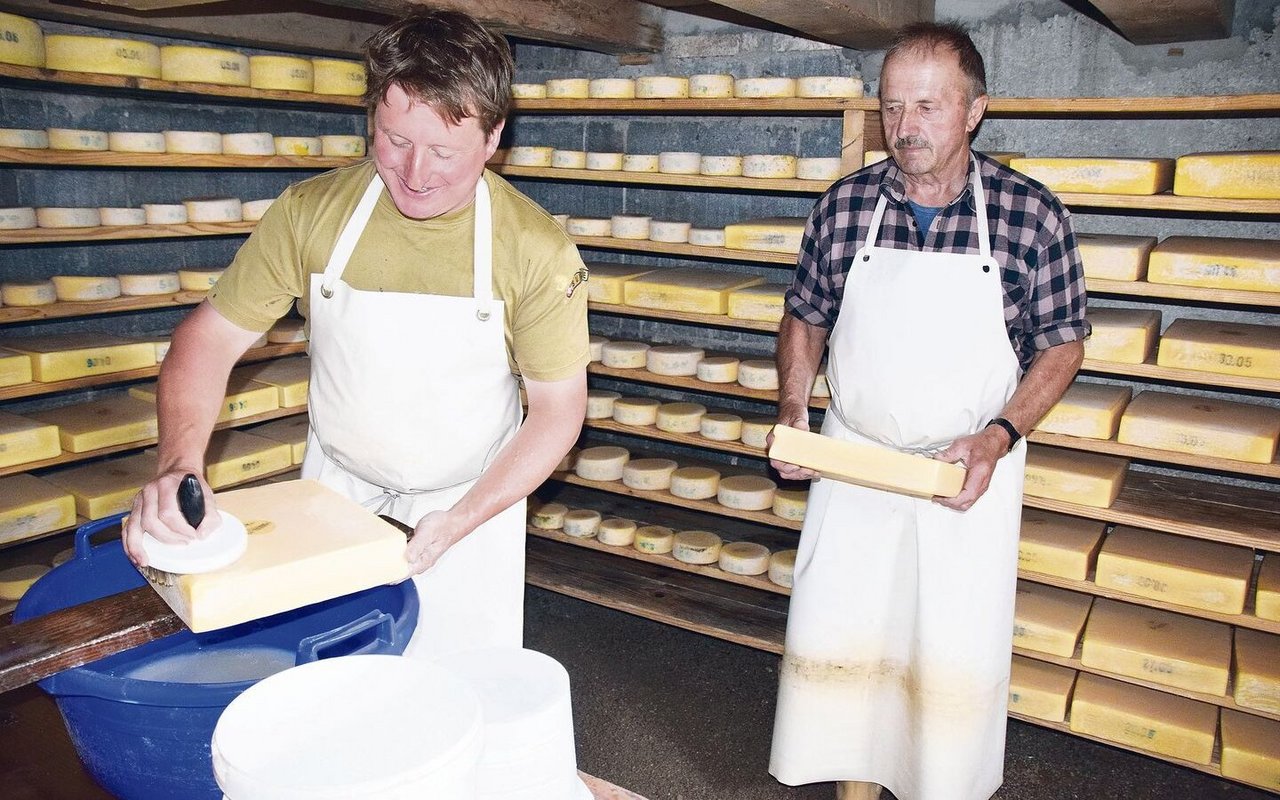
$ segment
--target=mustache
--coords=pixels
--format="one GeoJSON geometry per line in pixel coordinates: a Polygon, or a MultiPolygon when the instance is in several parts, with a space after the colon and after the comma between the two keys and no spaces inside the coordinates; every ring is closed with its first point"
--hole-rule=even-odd
{"type": "Polygon", "coordinates": [[[930,147],[929,142],[922,137],[914,136],[904,137],[899,138],[894,141],[894,149],[913,147],[930,147]]]}

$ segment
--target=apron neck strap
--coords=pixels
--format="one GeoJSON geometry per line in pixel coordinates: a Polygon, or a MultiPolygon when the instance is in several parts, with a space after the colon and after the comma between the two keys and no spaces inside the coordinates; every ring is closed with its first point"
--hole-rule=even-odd
{"type": "Polygon", "coordinates": [[[384,188],[384,183],[376,170],[369,184],[351,216],[342,230],[334,246],[323,274],[320,290],[322,295],[327,298],[332,296],[334,284],[342,275],[384,188]]]}
{"type": "Polygon", "coordinates": [[[482,173],[477,183],[474,204],[473,287],[473,296],[477,303],[477,318],[484,322],[489,319],[493,302],[492,278],[493,262],[493,238],[490,190],[482,173]]]}
{"type": "MultiPolygon", "coordinates": [[[[980,255],[985,258],[990,256],[991,252],[989,228],[985,196],[982,188],[979,165],[971,152],[971,185],[977,223],[980,255]]],[[[867,237],[863,244],[864,249],[873,247],[878,239],[879,230],[887,205],[887,195],[881,192],[867,231],[867,237]]]]}

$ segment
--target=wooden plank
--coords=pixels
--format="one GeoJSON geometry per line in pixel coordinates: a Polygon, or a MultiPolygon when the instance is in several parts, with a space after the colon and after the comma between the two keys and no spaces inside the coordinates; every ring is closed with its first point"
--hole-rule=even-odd
{"type": "Polygon", "coordinates": [[[859,110],[845,110],[842,115],[841,149],[840,153],[842,174],[847,175],[863,167],[864,155],[867,148],[866,129],[868,117],[867,112],[859,110]]]}
{"type": "Polygon", "coordinates": [[[517,113],[593,114],[695,114],[699,116],[721,114],[798,115],[835,115],[846,111],[878,109],[878,100],[865,98],[794,98],[676,98],[654,99],[609,99],[603,98],[573,99],[521,98],[513,100],[513,110],[517,113]]]}
{"type": "Polygon", "coordinates": [[[646,240],[629,240],[610,237],[580,236],[569,237],[580,247],[598,249],[637,252],[652,255],[666,255],[718,260],[782,265],[794,269],[798,254],[778,253],[759,251],[738,250],[721,247],[698,246],[686,244],[653,242],[646,240]]]}
{"type": "Polygon", "coordinates": [[[1272,462],[1265,464],[1143,447],[1123,443],[1113,440],[1090,439],[1032,430],[1027,437],[1028,441],[1089,452],[1095,452],[1160,463],[1178,465],[1261,478],[1280,479],[1280,459],[1273,458],[1272,462]]]}
{"type": "Polygon", "coordinates": [[[176,308],[196,305],[204,299],[207,292],[182,291],[171,294],[144,296],[123,296],[107,300],[71,302],[61,302],[40,306],[0,306],[0,325],[31,322],[46,320],[94,316],[103,314],[162,308],[176,308]]]}
{"type": "Polygon", "coordinates": [[[624,171],[528,167],[491,163],[487,166],[493,171],[507,177],[569,181],[671,186],[787,193],[814,194],[823,192],[833,182],[824,181],[778,178],[774,179],[632,172],[624,171]]]}
{"type": "Polygon", "coordinates": [[[227,155],[193,155],[173,153],[130,153],[107,151],[75,151],[0,147],[0,163],[27,165],[74,166],[109,166],[153,168],[325,169],[356,164],[365,159],[354,157],[273,155],[267,156],[227,155]]]}
{"type": "Polygon", "coordinates": [[[1168,211],[1181,211],[1198,213],[1280,215],[1280,200],[1185,197],[1169,193],[1154,195],[1128,195],[1057,192],[1056,196],[1066,205],[1089,208],[1115,208],[1137,210],[1168,211]]]}
{"type": "Polygon", "coordinates": [[[1269,393],[1280,393],[1280,380],[1237,375],[1231,375],[1186,369],[1163,367],[1156,364],[1154,355],[1147,363],[1133,364],[1086,359],[1082,362],[1081,371],[1124,376],[1143,379],[1205,386],[1216,389],[1237,389],[1269,393]]]}
{"type": "Polygon", "coordinates": [[[1235,4],[1234,0],[1091,0],[1091,2],[1127,40],[1135,44],[1151,44],[1219,39],[1230,36],[1235,4]]]}
{"type": "Polygon", "coordinates": [[[1202,303],[1213,303],[1280,308],[1280,292],[1236,290],[1154,283],[1146,281],[1121,281],[1086,277],[1086,288],[1089,293],[1186,300],[1202,303]]]}
{"type": "Polygon", "coordinates": [[[0,244],[32,244],[146,239],[159,238],[184,238],[188,237],[246,235],[252,232],[257,223],[252,221],[222,223],[197,223],[111,227],[106,226],[75,228],[37,228],[0,231],[0,244]]]}
{"type": "Polygon", "coordinates": [[[780,3],[769,0],[714,0],[718,5],[783,26],[806,38],[860,50],[882,49],[888,45],[898,29],[910,23],[934,20],[933,0],[882,0],[872,3],[861,0],[822,0],[800,3],[780,3]]]}
{"type": "Polygon", "coordinates": [[[780,323],[731,318],[726,315],[720,315],[641,308],[631,306],[590,301],[588,307],[590,312],[626,316],[659,319],[669,323],[685,323],[703,326],[711,326],[776,334],[780,323]]]}
{"type": "Polygon", "coordinates": [[[583,772],[578,771],[580,778],[590,791],[594,800],[647,800],[640,795],[583,772]]]}

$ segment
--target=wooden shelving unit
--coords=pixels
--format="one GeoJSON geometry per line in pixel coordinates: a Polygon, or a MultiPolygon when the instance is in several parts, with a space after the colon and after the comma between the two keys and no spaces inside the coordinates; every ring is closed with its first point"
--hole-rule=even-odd
{"type": "Polygon", "coordinates": [[[335,168],[357,163],[364,159],[355,157],[313,156],[294,156],[280,155],[268,156],[179,154],[173,153],[146,154],[105,151],[75,151],[0,147],[0,163],[13,165],[63,167],[115,167],[165,169],[276,169],[309,170],[335,168]]]}
{"type": "Polygon", "coordinates": [[[0,306],[0,326],[14,324],[135,311],[186,307],[196,305],[204,299],[207,292],[180,291],[172,294],[141,296],[123,296],[107,300],[75,302],[58,302],[41,306],[0,306]]]}
{"type": "Polygon", "coordinates": [[[222,223],[192,223],[161,225],[109,226],[74,228],[36,228],[0,231],[0,245],[31,245],[61,243],[92,242],[119,240],[244,235],[250,234],[256,225],[253,221],[222,223]]]}

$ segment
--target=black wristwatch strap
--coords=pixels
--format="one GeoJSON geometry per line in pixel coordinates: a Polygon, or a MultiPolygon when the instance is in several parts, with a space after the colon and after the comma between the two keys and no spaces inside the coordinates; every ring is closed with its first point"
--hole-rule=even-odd
{"type": "Polygon", "coordinates": [[[1009,445],[1009,451],[1013,448],[1022,437],[1013,424],[1003,417],[997,417],[989,422],[986,427],[996,425],[1002,428],[1008,435],[1010,440],[1009,445]]]}

